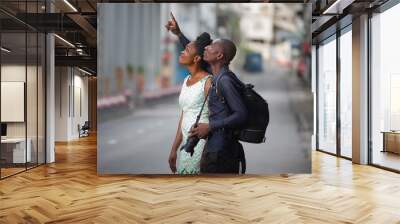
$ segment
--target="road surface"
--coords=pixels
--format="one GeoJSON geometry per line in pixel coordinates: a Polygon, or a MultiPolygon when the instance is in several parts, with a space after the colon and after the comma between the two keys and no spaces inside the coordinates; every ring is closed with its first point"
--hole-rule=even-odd
{"type": "MultiPolygon", "coordinates": [[[[174,96],[156,105],[148,106],[137,110],[130,115],[103,122],[99,120],[98,135],[98,173],[111,174],[170,174],[168,162],[168,157],[175,134],[178,122],[178,99],[174,96]]],[[[297,173],[311,173],[311,154],[310,144],[311,136],[304,138],[304,133],[300,133],[295,109],[292,101],[296,101],[300,93],[291,89],[289,85],[290,73],[286,70],[278,67],[268,66],[269,70],[259,74],[248,74],[242,71],[237,71],[243,81],[253,83],[257,91],[268,101],[270,110],[270,124],[267,131],[265,144],[257,144],[243,143],[245,150],[247,162],[247,173],[252,174],[297,173]]],[[[312,107],[312,105],[301,105],[312,107]]]]}

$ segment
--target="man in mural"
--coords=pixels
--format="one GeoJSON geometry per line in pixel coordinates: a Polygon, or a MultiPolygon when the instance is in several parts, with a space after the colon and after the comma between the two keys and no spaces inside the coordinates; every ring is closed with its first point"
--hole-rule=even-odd
{"type": "MultiPolygon", "coordinates": [[[[229,65],[236,53],[236,47],[234,43],[227,39],[216,39],[209,45],[205,47],[204,60],[209,64],[207,69],[213,76],[210,90],[208,103],[209,107],[209,123],[199,123],[197,127],[191,129],[191,136],[197,136],[202,139],[207,138],[207,142],[203,151],[200,168],[202,173],[231,173],[235,174],[239,173],[241,163],[243,174],[246,168],[245,159],[243,148],[234,132],[238,128],[246,122],[248,114],[240,92],[244,84],[241,82],[233,72],[229,70],[229,65]]],[[[182,33],[177,22],[171,12],[171,20],[164,26],[170,31],[179,37],[181,43],[184,47],[190,42],[182,33]]]]}

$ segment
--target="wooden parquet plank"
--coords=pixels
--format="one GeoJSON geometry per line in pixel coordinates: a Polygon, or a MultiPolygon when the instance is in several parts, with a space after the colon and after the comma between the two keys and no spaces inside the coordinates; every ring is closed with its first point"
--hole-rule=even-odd
{"type": "Polygon", "coordinates": [[[368,166],[356,165],[348,161],[318,152],[313,152],[313,174],[291,175],[273,175],[263,176],[251,175],[222,177],[218,176],[200,176],[182,177],[163,175],[114,175],[98,176],[96,172],[96,138],[92,136],[75,142],[56,144],[56,163],[39,167],[7,179],[0,181],[0,223],[165,223],[325,223],[400,223],[400,175],[368,166]]]}

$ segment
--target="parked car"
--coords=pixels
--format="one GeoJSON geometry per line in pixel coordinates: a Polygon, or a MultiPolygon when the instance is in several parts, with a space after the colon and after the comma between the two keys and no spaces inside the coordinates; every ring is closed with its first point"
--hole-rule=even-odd
{"type": "Polygon", "coordinates": [[[251,52],[253,53],[247,53],[245,57],[245,62],[243,66],[243,69],[250,72],[262,72],[263,70],[263,61],[261,53],[251,52]]]}

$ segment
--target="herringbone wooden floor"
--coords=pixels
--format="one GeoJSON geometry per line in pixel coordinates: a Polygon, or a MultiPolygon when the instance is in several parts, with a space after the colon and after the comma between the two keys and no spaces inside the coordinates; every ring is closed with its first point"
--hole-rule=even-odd
{"type": "Polygon", "coordinates": [[[96,138],[90,137],[68,144],[57,144],[56,164],[43,166],[4,180],[0,181],[0,223],[175,223],[373,223],[400,223],[400,175],[368,166],[351,165],[351,162],[318,152],[313,152],[313,175],[290,175],[223,177],[187,177],[155,176],[96,176],[96,138]]]}

